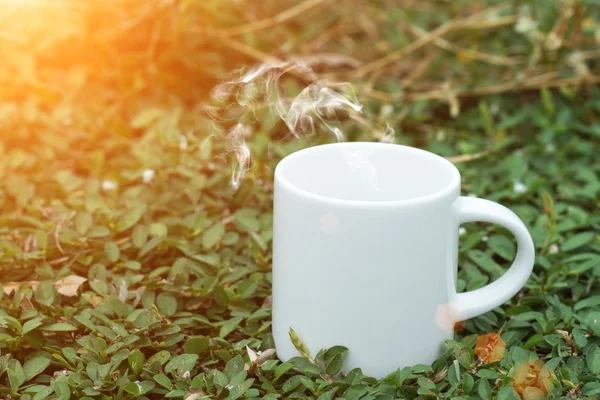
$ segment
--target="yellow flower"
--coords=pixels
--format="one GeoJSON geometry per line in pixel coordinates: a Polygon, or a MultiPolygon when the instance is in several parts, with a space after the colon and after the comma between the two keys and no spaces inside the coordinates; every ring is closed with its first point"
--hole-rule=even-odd
{"type": "Polygon", "coordinates": [[[489,333],[484,335],[479,336],[475,348],[475,355],[485,364],[497,362],[503,359],[504,353],[506,348],[506,344],[497,333],[489,333]]]}
{"type": "Polygon", "coordinates": [[[544,368],[544,363],[538,359],[534,361],[527,361],[515,366],[512,371],[511,376],[513,379],[513,388],[520,394],[523,399],[543,399],[551,391],[553,376],[552,372],[544,368]]]}

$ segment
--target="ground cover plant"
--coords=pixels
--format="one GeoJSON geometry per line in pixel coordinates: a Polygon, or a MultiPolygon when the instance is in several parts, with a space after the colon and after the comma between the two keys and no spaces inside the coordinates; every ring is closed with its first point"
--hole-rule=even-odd
{"type": "MultiPolygon", "coordinates": [[[[599,72],[600,16],[595,1],[413,1],[333,2],[322,0],[268,2],[185,0],[89,2],[24,0],[4,3],[0,13],[0,279],[0,398],[13,399],[188,399],[215,398],[474,399],[597,398],[600,393],[600,173],[599,72]],[[308,355],[302,343],[302,331],[289,335],[303,356],[283,363],[275,359],[270,328],[272,171],[278,160],[295,150],[334,139],[325,129],[297,139],[259,101],[250,131],[242,137],[252,154],[252,166],[235,190],[231,187],[232,170],[239,158],[226,134],[237,122],[238,108],[218,105],[224,114],[214,119],[210,89],[243,66],[299,60],[312,67],[319,79],[351,83],[364,110],[360,117],[337,116],[348,140],[390,140],[383,130],[388,123],[395,131],[394,142],[422,147],[452,159],[461,171],[463,193],[505,203],[525,221],[534,238],[537,253],[535,269],[524,289],[504,306],[456,326],[456,339],[433,365],[408,366],[378,381],[356,370],[339,372],[346,349],[339,347],[308,355]]],[[[458,290],[474,290],[499,277],[514,257],[515,245],[510,233],[494,225],[468,224],[461,230],[458,290]]],[[[314,77],[290,73],[279,82],[290,97],[300,92],[314,77]]]]}

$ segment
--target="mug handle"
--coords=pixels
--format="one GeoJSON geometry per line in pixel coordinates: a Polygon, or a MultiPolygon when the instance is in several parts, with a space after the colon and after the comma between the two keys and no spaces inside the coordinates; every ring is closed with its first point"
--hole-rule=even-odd
{"type": "Polygon", "coordinates": [[[516,294],[523,286],[531,274],[535,258],[534,244],[530,234],[520,218],[513,212],[500,204],[484,199],[464,197],[460,196],[455,202],[454,206],[458,216],[459,224],[476,221],[495,223],[507,228],[515,237],[517,242],[517,251],[515,259],[511,267],[497,280],[484,287],[468,292],[457,294],[456,302],[453,310],[458,320],[469,319],[489,311],[502,304],[516,294]]]}

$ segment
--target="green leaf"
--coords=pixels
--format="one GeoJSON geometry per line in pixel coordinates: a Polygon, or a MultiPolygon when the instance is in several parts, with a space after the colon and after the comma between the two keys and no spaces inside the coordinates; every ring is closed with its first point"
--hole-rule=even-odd
{"type": "Polygon", "coordinates": [[[561,246],[561,251],[566,252],[572,251],[585,245],[589,243],[594,239],[596,234],[593,232],[584,232],[582,233],[576,234],[570,237],[563,242],[561,246]]]}
{"type": "Polygon", "coordinates": [[[142,257],[147,254],[153,250],[163,242],[163,238],[159,237],[154,237],[143,245],[139,252],[139,257],[142,257]]]}
{"type": "Polygon", "coordinates": [[[182,354],[172,358],[167,364],[164,369],[165,372],[170,373],[176,371],[181,374],[188,372],[192,370],[195,364],[198,359],[198,355],[194,354],[182,354]]]}
{"type": "Polygon", "coordinates": [[[79,212],[76,217],[75,224],[76,230],[78,234],[82,236],[86,234],[92,225],[93,221],[91,214],[86,212],[79,212]]]}
{"type": "Polygon", "coordinates": [[[155,363],[157,363],[161,366],[165,364],[171,357],[170,353],[165,350],[163,350],[158,352],[151,356],[148,360],[148,364],[151,365],[155,363]]]}
{"type": "Polygon", "coordinates": [[[152,390],[156,385],[154,382],[147,380],[145,380],[137,384],[139,385],[141,394],[145,394],[152,390]]]}
{"type": "Polygon", "coordinates": [[[187,393],[183,390],[177,389],[170,392],[165,395],[165,398],[183,398],[183,396],[187,393]]]}
{"type": "Polygon", "coordinates": [[[595,306],[600,305],[600,295],[596,295],[580,301],[575,304],[573,308],[576,311],[586,308],[595,306]]]}
{"type": "Polygon", "coordinates": [[[124,391],[131,394],[135,396],[137,396],[141,394],[141,388],[139,384],[135,382],[131,382],[127,384],[123,387],[123,389],[124,391]]]}
{"type": "Polygon", "coordinates": [[[18,360],[11,360],[8,367],[7,372],[10,386],[12,391],[16,393],[21,386],[26,380],[25,372],[22,366],[18,360]]]}
{"type": "Polygon", "coordinates": [[[521,400],[521,398],[518,394],[512,387],[513,386],[507,386],[503,388],[498,392],[497,400],[521,400]]]}
{"type": "Polygon", "coordinates": [[[219,222],[215,224],[210,228],[203,233],[203,237],[202,242],[204,248],[208,249],[212,249],[222,238],[225,232],[224,224],[219,222]]]}
{"type": "Polygon", "coordinates": [[[149,231],[150,235],[160,237],[166,237],[168,233],[168,231],[167,226],[162,223],[151,223],[149,231]]]}
{"type": "Polygon", "coordinates": [[[574,328],[572,332],[573,336],[575,342],[578,347],[583,348],[587,343],[587,338],[584,331],[582,329],[578,328],[574,328]]]}
{"type": "Polygon", "coordinates": [[[30,359],[25,362],[23,366],[23,369],[25,377],[25,381],[28,381],[37,375],[41,373],[49,366],[51,361],[48,357],[39,356],[30,359]]]}
{"type": "Polygon", "coordinates": [[[592,344],[588,349],[586,355],[586,363],[589,369],[594,373],[600,373],[600,348],[597,344],[592,344]]]}
{"type": "Polygon", "coordinates": [[[469,258],[479,266],[485,271],[493,275],[498,276],[502,275],[504,273],[504,269],[498,264],[494,261],[492,257],[480,250],[475,249],[467,252],[469,258]]]}
{"type": "Polygon", "coordinates": [[[524,349],[528,350],[540,343],[543,343],[545,339],[543,335],[539,334],[534,334],[536,335],[531,336],[524,345],[523,344],[524,349]]]}
{"type": "Polygon", "coordinates": [[[128,363],[135,376],[139,375],[142,370],[145,358],[143,353],[140,350],[136,349],[129,354],[128,359],[128,363]]]}
{"type": "Polygon", "coordinates": [[[35,292],[35,298],[37,302],[44,305],[49,306],[54,302],[55,296],[54,290],[52,282],[48,281],[42,281],[38,286],[35,292]]]}
{"type": "Polygon", "coordinates": [[[120,250],[118,246],[113,242],[106,242],[104,248],[105,248],[105,252],[109,261],[113,262],[114,263],[118,261],[120,257],[120,250]]]}
{"type": "Polygon", "coordinates": [[[479,395],[481,399],[489,399],[492,397],[491,394],[491,388],[489,383],[487,379],[480,379],[479,383],[477,385],[477,392],[479,395]]]}
{"type": "Polygon", "coordinates": [[[503,235],[493,235],[489,237],[487,244],[491,249],[495,253],[506,260],[511,260],[514,258],[516,245],[515,245],[514,241],[503,235]]]}
{"type": "Polygon", "coordinates": [[[153,379],[160,385],[167,389],[169,389],[172,387],[172,383],[170,379],[166,376],[162,374],[156,374],[158,375],[154,375],[153,379]]]}
{"type": "Polygon", "coordinates": [[[474,384],[474,378],[470,375],[467,373],[463,373],[462,376],[462,386],[461,384],[464,393],[469,394],[472,392],[474,384]]]}
{"type": "Polygon", "coordinates": [[[55,324],[51,324],[41,327],[40,329],[41,331],[50,332],[63,332],[76,331],[77,329],[76,327],[68,323],[53,323],[55,324]]]}
{"type": "Polygon", "coordinates": [[[108,236],[110,234],[110,230],[107,227],[103,226],[93,226],[88,231],[86,236],[89,238],[100,238],[108,236]]]}
{"type": "Polygon", "coordinates": [[[318,400],[333,400],[335,397],[337,389],[332,389],[324,392],[316,399],[318,400]]]}
{"type": "Polygon", "coordinates": [[[168,293],[160,293],[156,299],[156,303],[158,308],[161,313],[167,316],[172,315],[176,313],[178,308],[177,299],[172,294],[168,293]]]}
{"type": "Polygon", "coordinates": [[[477,371],[477,376],[482,378],[491,379],[497,379],[498,375],[496,371],[495,370],[487,369],[481,369],[477,371]]]}
{"type": "Polygon", "coordinates": [[[69,400],[71,396],[71,392],[65,376],[62,376],[58,378],[52,383],[52,386],[56,395],[62,400],[69,400]]]}
{"type": "Polygon", "coordinates": [[[219,332],[219,336],[222,338],[226,337],[238,327],[242,320],[242,317],[234,317],[223,324],[219,332]]]}
{"type": "Polygon", "coordinates": [[[52,387],[45,387],[43,388],[33,396],[32,400],[43,400],[45,399],[53,393],[54,391],[52,387]]]}
{"type": "Polygon", "coordinates": [[[600,382],[588,382],[583,386],[582,391],[584,395],[589,396],[594,396],[600,394],[600,382]]]}
{"type": "Polygon", "coordinates": [[[600,335],[600,311],[595,311],[593,312],[589,312],[586,316],[584,320],[587,325],[588,326],[598,335],[600,335]]]}
{"type": "Polygon", "coordinates": [[[395,383],[397,387],[401,387],[405,380],[409,377],[412,372],[412,367],[405,367],[397,370],[395,374],[395,383]]]}
{"type": "MultiPolygon", "coordinates": [[[[226,365],[224,372],[231,383],[234,381],[233,378],[245,370],[246,365],[242,357],[238,355],[229,360],[226,365]]],[[[245,379],[245,376],[239,380],[245,379]]]]}
{"type": "Polygon", "coordinates": [[[237,225],[244,231],[258,231],[260,228],[260,223],[257,217],[259,212],[258,210],[254,209],[240,209],[235,212],[235,220],[237,225]]]}
{"type": "Polygon", "coordinates": [[[42,325],[42,319],[41,317],[37,317],[28,321],[23,324],[22,332],[22,336],[29,332],[35,329],[41,325],[42,325]]]}
{"type": "Polygon", "coordinates": [[[195,354],[200,354],[204,353],[209,346],[209,338],[202,336],[196,336],[187,340],[186,345],[185,343],[184,349],[186,353],[195,354]]]}
{"type": "Polygon", "coordinates": [[[294,367],[294,365],[288,362],[285,362],[281,364],[275,369],[275,378],[278,379],[294,367]]]}
{"type": "Polygon", "coordinates": [[[145,225],[137,225],[133,228],[132,235],[132,241],[133,245],[137,248],[139,248],[143,247],[147,240],[148,236],[148,231],[145,225]]]}
{"type": "Polygon", "coordinates": [[[134,226],[141,218],[144,212],[144,208],[140,207],[134,207],[129,210],[122,215],[119,219],[117,223],[117,231],[122,232],[134,226]]]}
{"type": "Polygon", "coordinates": [[[304,374],[309,375],[320,375],[323,371],[319,366],[314,364],[309,360],[302,357],[292,357],[288,362],[292,364],[297,368],[301,370],[304,374]]]}
{"type": "Polygon", "coordinates": [[[324,360],[327,374],[331,375],[335,375],[340,372],[343,365],[344,360],[348,352],[348,348],[341,346],[334,346],[327,350],[324,355],[324,360]]]}
{"type": "Polygon", "coordinates": [[[226,306],[228,305],[230,300],[229,297],[227,290],[221,285],[217,285],[214,289],[213,291],[213,295],[215,300],[218,305],[222,306],[226,306]]]}

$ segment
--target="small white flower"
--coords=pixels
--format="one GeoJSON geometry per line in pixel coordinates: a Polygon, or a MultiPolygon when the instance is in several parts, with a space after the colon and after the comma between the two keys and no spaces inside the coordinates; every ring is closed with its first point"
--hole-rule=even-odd
{"type": "Polygon", "coordinates": [[[516,25],[515,26],[515,30],[520,33],[526,33],[531,31],[537,28],[537,23],[533,21],[530,17],[526,16],[522,16],[520,17],[519,17],[516,25]]]}
{"type": "Polygon", "coordinates": [[[226,385],[226,388],[229,390],[233,389],[233,386],[231,385],[226,385]]]}
{"type": "Polygon", "coordinates": [[[513,184],[513,189],[515,193],[522,194],[527,192],[528,190],[527,186],[523,183],[519,181],[515,181],[513,184]]]}
{"type": "Polygon", "coordinates": [[[390,104],[385,104],[381,109],[380,114],[381,112],[381,117],[385,119],[389,117],[392,114],[393,110],[394,110],[392,105],[390,104]]]}
{"type": "Polygon", "coordinates": [[[145,171],[144,169],[142,176],[144,184],[145,183],[150,183],[153,179],[155,175],[155,171],[152,169],[146,169],[145,171]]]}
{"type": "Polygon", "coordinates": [[[489,108],[492,115],[497,115],[500,110],[500,107],[498,103],[496,102],[493,102],[489,108]]]}
{"type": "Polygon", "coordinates": [[[458,234],[459,232],[459,236],[461,236],[467,233],[467,232],[466,228],[462,227],[459,227],[458,234]]]}
{"type": "Polygon", "coordinates": [[[188,141],[186,137],[182,135],[179,140],[179,149],[182,150],[186,150],[188,147],[188,141]]]}
{"type": "Polygon", "coordinates": [[[551,143],[545,146],[545,150],[550,153],[554,153],[556,149],[555,145],[551,143]]]}
{"type": "Polygon", "coordinates": [[[562,45],[562,39],[554,32],[550,32],[546,38],[545,44],[547,49],[552,51],[554,50],[558,50],[562,45]]]}
{"type": "Polygon", "coordinates": [[[189,379],[190,377],[190,371],[185,371],[182,376],[183,379],[189,379]]]}
{"type": "Polygon", "coordinates": [[[483,236],[482,239],[483,242],[487,242],[489,238],[487,235],[485,236],[483,236]]]}
{"type": "Polygon", "coordinates": [[[102,189],[106,191],[110,191],[115,190],[117,186],[115,182],[110,180],[104,180],[101,185],[102,189]]]}
{"type": "Polygon", "coordinates": [[[549,248],[549,254],[555,254],[559,252],[559,248],[558,245],[554,244],[552,244],[549,248]]]}

